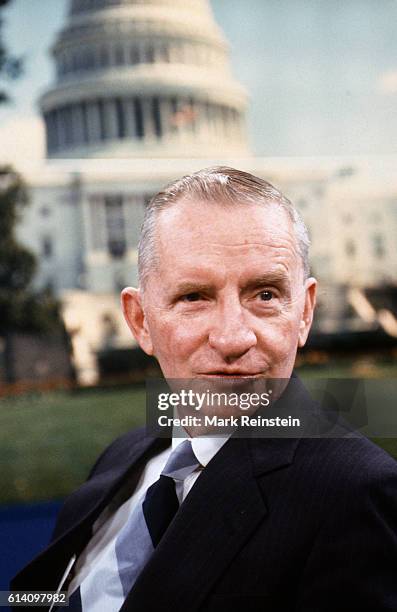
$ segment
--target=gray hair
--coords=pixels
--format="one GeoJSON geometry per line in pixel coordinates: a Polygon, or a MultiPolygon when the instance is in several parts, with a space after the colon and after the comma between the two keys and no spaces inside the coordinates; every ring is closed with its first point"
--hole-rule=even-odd
{"type": "Polygon", "coordinates": [[[139,282],[141,289],[145,288],[151,267],[159,263],[156,254],[155,243],[156,221],[161,211],[171,206],[180,200],[196,198],[219,205],[225,203],[236,204],[277,205],[285,211],[292,222],[298,250],[302,262],[305,279],[310,275],[309,258],[309,251],[310,241],[307,228],[300,214],[291,202],[277,189],[268,182],[249,173],[225,166],[213,166],[183,177],[169,184],[153,197],[147,206],[141,232],[141,236],[138,249],[138,266],[139,282]]]}

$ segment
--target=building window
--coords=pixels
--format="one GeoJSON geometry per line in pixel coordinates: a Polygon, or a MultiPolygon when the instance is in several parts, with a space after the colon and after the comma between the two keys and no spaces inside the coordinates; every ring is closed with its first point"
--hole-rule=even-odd
{"type": "Polygon", "coordinates": [[[146,62],[149,63],[154,63],[155,61],[155,56],[154,47],[150,44],[148,44],[146,48],[146,62]]]}
{"type": "Polygon", "coordinates": [[[124,112],[123,105],[121,99],[117,99],[115,100],[116,108],[117,126],[117,130],[118,138],[124,138],[126,135],[126,129],[124,112]]]}
{"type": "Polygon", "coordinates": [[[382,259],[384,257],[385,253],[385,248],[383,236],[380,234],[374,234],[372,237],[372,242],[373,252],[374,256],[378,259],[382,259]]]}
{"type": "Polygon", "coordinates": [[[178,105],[178,100],[176,97],[172,97],[170,101],[171,110],[170,123],[170,128],[172,132],[176,132],[178,128],[177,127],[177,120],[179,104],[178,105]]]}
{"type": "Polygon", "coordinates": [[[103,46],[100,52],[100,65],[103,67],[107,67],[109,64],[109,53],[107,48],[103,46]]]}
{"type": "Polygon", "coordinates": [[[336,174],[338,176],[343,178],[347,177],[351,177],[355,172],[354,168],[352,167],[346,166],[348,167],[343,167],[338,170],[336,174]]]}
{"type": "Polygon", "coordinates": [[[122,65],[125,63],[124,60],[124,51],[122,47],[121,46],[117,46],[115,50],[115,61],[116,65],[122,65]]]}
{"type": "Polygon", "coordinates": [[[133,66],[134,65],[139,63],[139,49],[134,45],[130,50],[130,62],[133,66]]]}
{"type": "Polygon", "coordinates": [[[44,236],[42,237],[41,246],[41,250],[43,258],[48,259],[52,258],[53,252],[53,244],[52,240],[50,236],[44,236]]]}
{"type": "Polygon", "coordinates": [[[159,46],[159,56],[161,61],[168,63],[170,60],[169,53],[169,49],[167,44],[165,43],[159,46]]]}
{"type": "Polygon", "coordinates": [[[44,217],[48,217],[50,215],[51,211],[49,207],[47,206],[42,206],[39,211],[41,216],[44,217]]]}
{"type": "Polygon", "coordinates": [[[356,246],[353,240],[348,240],[345,244],[345,252],[347,256],[351,258],[355,257],[356,251],[356,246]]]}
{"type": "Polygon", "coordinates": [[[105,199],[105,213],[107,237],[107,245],[109,254],[115,258],[120,258],[124,256],[126,251],[126,232],[123,201],[122,196],[107,196],[105,199]]]}
{"type": "Polygon", "coordinates": [[[142,107],[142,103],[141,99],[137,98],[134,98],[134,108],[135,120],[136,132],[136,136],[141,139],[144,137],[143,111],[142,107]]]}

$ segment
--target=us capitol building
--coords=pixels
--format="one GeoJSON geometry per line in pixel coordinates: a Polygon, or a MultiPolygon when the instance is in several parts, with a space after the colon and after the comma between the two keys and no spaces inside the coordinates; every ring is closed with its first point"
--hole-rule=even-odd
{"type": "Polygon", "coordinates": [[[65,26],[58,34],[52,52],[56,75],[54,85],[42,95],[39,105],[45,123],[48,159],[38,173],[24,175],[31,188],[31,201],[20,229],[20,238],[39,256],[38,286],[51,286],[62,301],[65,321],[73,341],[76,366],[80,382],[89,384],[97,379],[95,352],[107,346],[131,346],[131,337],[121,317],[118,294],[122,287],[137,283],[137,243],[146,203],[165,183],[184,174],[215,164],[227,164],[252,172],[275,184],[297,205],[309,226],[312,242],[312,267],[323,288],[320,292],[323,314],[320,326],[329,333],[342,328],[370,328],[381,325],[388,333],[397,335],[397,322],[390,310],[379,314],[364,293],[366,288],[397,284],[397,187],[381,160],[324,160],[260,158],[251,155],[247,141],[245,120],[249,96],[231,72],[228,43],[213,17],[209,0],[70,0],[65,26]],[[377,163],[382,171],[373,173],[377,163]]]}

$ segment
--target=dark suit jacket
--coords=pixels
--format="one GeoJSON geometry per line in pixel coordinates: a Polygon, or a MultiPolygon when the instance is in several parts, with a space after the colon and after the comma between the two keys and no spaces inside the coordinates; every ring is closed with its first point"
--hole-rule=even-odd
{"type": "MultiPolygon", "coordinates": [[[[193,612],[197,611],[330,612],[370,612],[397,611],[397,464],[391,457],[361,436],[348,438],[312,439],[230,439],[207,466],[194,485],[122,607],[122,612],[193,612]]],[[[139,429],[119,438],[104,452],[95,465],[87,482],[68,499],[60,514],[52,542],[48,548],[15,577],[11,587],[15,590],[55,590],[71,556],[80,552],[89,540],[93,522],[126,480],[132,491],[147,460],[167,445],[168,441],[146,438],[139,429]]]]}

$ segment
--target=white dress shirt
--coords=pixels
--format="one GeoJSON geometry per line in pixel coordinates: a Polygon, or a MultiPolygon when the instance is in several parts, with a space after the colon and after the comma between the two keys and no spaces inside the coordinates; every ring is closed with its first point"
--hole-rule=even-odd
{"type": "MultiPolygon", "coordinates": [[[[171,452],[187,437],[173,437],[171,446],[158,454],[148,461],[143,471],[133,494],[116,509],[110,504],[101,514],[93,525],[92,536],[88,544],[79,557],[75,565],[74,576],[68,588],[68,595],[72,594],[96,565],[101,563],[102,556],[106,554],[109,547],[113,546],[119,532],[123,528],[135,506],[139,503],[145,492],[159,477],[166,464],[171,452]]],[[[196,437],[191,439],[193,452],[200,463],[200,467],[183,481],[181,488],[176,489],[180,504],[184,500],[201,473],[201,472],[226,442],[229,437],[196,437]]]]}

